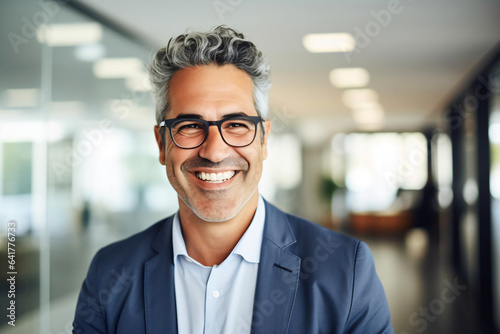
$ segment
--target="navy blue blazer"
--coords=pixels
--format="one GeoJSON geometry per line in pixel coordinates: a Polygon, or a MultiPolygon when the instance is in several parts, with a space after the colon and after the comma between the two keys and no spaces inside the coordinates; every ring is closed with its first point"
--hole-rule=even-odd
{"type": "MultiPolygon", "coordinates": [[[[358,333],[362,334],[393,333],[388,305],[382,285],[376,273],[372,254],[365,243],[327,229],[303,219],[284,213],[266,201],[266,216],[257,281],[251,332],[256,334],[287,333],[358,333]]],[[[177,333],[177,321],[174,282],[174,268],[171,231],[173,215],[124,240],[112,244],[99,250],[93,259],[80,293],[74,319],[74,333],[147,333],[152,334],[177,333]]]]}

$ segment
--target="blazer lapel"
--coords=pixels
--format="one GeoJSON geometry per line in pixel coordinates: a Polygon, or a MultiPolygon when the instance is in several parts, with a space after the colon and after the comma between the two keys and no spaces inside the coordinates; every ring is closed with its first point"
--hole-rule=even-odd
{"type": "Polygon", "coordinates": [[[177,320],[174,281],[174,272],[172,242],[172,217],[169,217],[152,244],[152,248],[159,252],[145,263],[144,274],[144,294],[146,327],[147,334],[172,333],[177,333],[177,320]]]}
{"type": "Polygon", "coordinates": [[[299,279],[301,258],[284,250],[296,241],[285,214],[266,202],[266,216],[257,281],[252,320],[252,334],[269,333],[287,333],[294,305],[299,279]]]}

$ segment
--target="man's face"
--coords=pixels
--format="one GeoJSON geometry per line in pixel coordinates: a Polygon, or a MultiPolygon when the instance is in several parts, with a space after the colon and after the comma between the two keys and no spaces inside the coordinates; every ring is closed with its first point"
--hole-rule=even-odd
{"type": "MultiPolygon", "coordinates": [[[[207,138],[201,146],[194,149],[181,149],[175,145],[167,129],[165,129],[165,149],[157,126],[155,132],[160,154],[160,162],[165,165],[169,181],[184,203],[199,217],[207,221],[225,221],[235,216],[251,197],[257,195],[257,187],[262,173],[263,161],[267,156],[267,139],[271,126],[270,121],[265,121],[265,141],[261,141],[261,125],[257,127],[255,140],[247,147],[237,148],[227,145],[221,137],[217,126],[210,126],[207,138]],[[208,173],[225,173],[231,178],[219,183],[207,182],[199,178],[201,172],[208,173]]],[[[203,119],[209,121],[221,120],[225,114],[243,113],[249,116],[258,116],[254,106],[252,81],[248,74],[232,65],[217,66],[210,65],[182,69],[175,73],[170,83],[170,95],[171,107],[165,118],[170,119],[189,114],[199,115],[203,119]]]]}

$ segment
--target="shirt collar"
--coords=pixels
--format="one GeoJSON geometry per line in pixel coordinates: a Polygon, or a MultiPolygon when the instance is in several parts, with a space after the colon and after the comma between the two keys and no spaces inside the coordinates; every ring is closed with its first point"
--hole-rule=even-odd
{"type": "Polygon", "coordinates": [[[178,210],[174,216],[172,231],[173,252],[174,258],[174,265],[179,255],[184,255],[184,256],[189,258],[183,237],[181,228],[179,215],[179,211],[178,210]]]}
{"type": "Polygon", "coordinates": [[[255,263],[259,263],[260,259],[261,246],[263,237],[264,224],[265,220],[265,205],[262,197],[259,194],[259,199],[257,208],[251,223],[231,253],[239,254],[248,262],[255,263]]]}
{"type": "MultiPolygon", "coordinates": [[[[262,197],[259,194],[259,199],[257,208],[252,221],[249,226],[232,251],[231,254],[237,254],[243,257],[248,262],[255,263],[259,263],[260,259],[261,246],[262,242],[265,218],[265,205],[262,197]]],[[[184,239],[182,233],[179,215],[178,211],[174,216],[173,220],[172,235],[174,261],[174,265],[179,255],[183,255],[184,256],[192,261],[196,261],[188,255],[184,239]]]]}

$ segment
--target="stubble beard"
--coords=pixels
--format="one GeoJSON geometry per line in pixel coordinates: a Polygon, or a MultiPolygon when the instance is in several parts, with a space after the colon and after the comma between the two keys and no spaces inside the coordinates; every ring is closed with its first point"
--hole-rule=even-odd
{"type": "MultiPolygon", "coordinates": [[[[172,186],[176,191],[178,196],[189,209],[201,220],[209,222],[222,222],[227,221],[235,217],[245,206],[254,195],[258,188],[258,183],[246,199],[233,211],[228,213],[224,210],[218,209],[204,208],[203,205],[196,205],[196,202],[205,200],[206,202],[215,201],[225,201],[227,202],[219,205],[223,208],[228,201],[233,200],[230,189],[218,190],[210,190],[196,189],[202,193],[195,195],[196,194],[189,195],[187,189],[189,189],[190,185],[182,186],[173,167],[171,170],[171,179],[167,169],[167,175],[172,186]],[[196,201],[190,201],[189,197],[196,198],[198,196],[203,199],[196,201]]],[[[212,167],[213,165],[217,165],[221,166],[221,164],[216,164],[209,162],[202,162],[197,158],[186,160],[182,165],[181,170],[185,171],[194,166],[199,167],[212,167]]],[[[239,176],[244,178],[249,171],[249,166],[247,162],[242,159],[233,159],[233,163],[229,164],[226,160],[226,164],[237,167],[243,175],[239,176]]]]}
{"type": "Polygon", "coordinates": [[[257,185],[245,201],[237,208],[234,212],[222,217],[220,216],[224,213],[216,213],[210,216],[209,215],[205,215],[199,210],[189,201],[182,196],[178,194],[178,196],[193,213],[200,219],[204,221],[211,222],[222,222],[227,221],[235,217],[245,206],[248,202],[254,195],[258,188],[257,185]]]}

